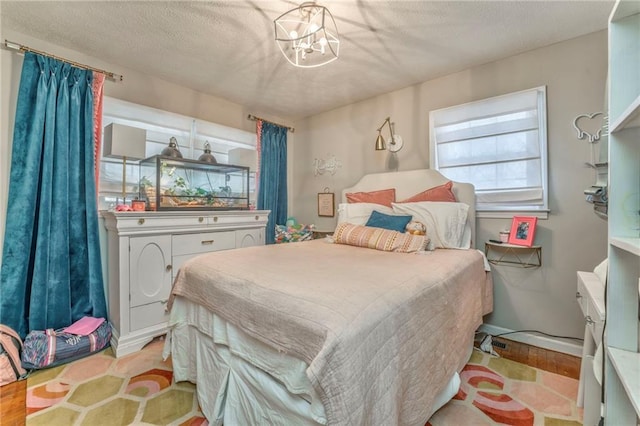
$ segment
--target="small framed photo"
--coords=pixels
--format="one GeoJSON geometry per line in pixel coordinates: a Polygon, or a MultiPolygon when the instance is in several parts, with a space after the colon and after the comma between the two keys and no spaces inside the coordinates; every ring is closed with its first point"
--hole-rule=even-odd
{"type": "Polygon", "coordinates": [[[534,241],[537,221],[538,218],[534,216],[513,216],[512,223],[508,243],[516,245],[521,245],[531,247],[534,241]]]}
{"type": "Polygon", "coordinates": [[[325,192],[323,193],[318,193],[318,216],[329,217],[334,217],[335,208],[334,199],[334,193],[325,192]]]}

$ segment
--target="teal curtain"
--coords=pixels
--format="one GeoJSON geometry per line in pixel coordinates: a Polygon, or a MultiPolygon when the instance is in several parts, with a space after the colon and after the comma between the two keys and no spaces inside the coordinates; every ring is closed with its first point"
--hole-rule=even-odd
{"type": "Polygon", "coordinates": [[[93,145],[93,102],[92,85],[93,73],[41,55],[26,52],[23,65],[17,103],[13,141],[7,213],[0,280],[0,322],[13,327],[23,338],[29,331],[66,326],[86,315],[106,318],[106,307],[101,268],[95,183],[93,145]]]}
{"type": "Polygon", "coordinates": [[[263,121],[261,129],[260,142],[261,146],[260,161],[259,191],[257,198],[257,205],[258,209],[271,211],[266,228],[266,244],[275,244],[275,224],[285,224],[287,217],[287,128],[263,121]]]}

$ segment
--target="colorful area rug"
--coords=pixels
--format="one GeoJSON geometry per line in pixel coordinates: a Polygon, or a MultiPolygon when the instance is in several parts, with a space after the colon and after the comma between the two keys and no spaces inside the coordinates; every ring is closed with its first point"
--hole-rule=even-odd
{"type": "MultiPolygon", "coordinates": [[[[27,381],[27,425],[65,426],[70,425],[112,426],[138,424],[155,425],[208,425],[199,409],[194,385],[187,383],[173,383],[171,361],[161,361],[163,341],[155,340],[137,353],[116,360],[110,349],[76,362],[32,374],[27,381]]],[[[455,398],[433,415],[427,426],[489,425],[576,426],[581,424],[582,410],[576,408],[578,381],[476,351],[461,374],[462,385],[455,398]]]]}

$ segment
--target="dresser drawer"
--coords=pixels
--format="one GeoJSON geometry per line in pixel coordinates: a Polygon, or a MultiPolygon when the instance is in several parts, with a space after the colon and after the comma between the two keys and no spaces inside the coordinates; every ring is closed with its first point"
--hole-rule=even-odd
{"type": "Polygon", "coordinates": [[[168,322],[169,318],[169,312],[166,311],[166,300],[156,302],[131,308],[130,309],[130,331],[134,331],[159,324],[168,322]]]}
{"type": "Polygon", "coordinates": [[[185,234],[172,235],[172,255],[176,256],[188,254],[196,254],[235,248],[236,241],[235,231],[224,231],[220,232],[201,233],[185,234]]]}

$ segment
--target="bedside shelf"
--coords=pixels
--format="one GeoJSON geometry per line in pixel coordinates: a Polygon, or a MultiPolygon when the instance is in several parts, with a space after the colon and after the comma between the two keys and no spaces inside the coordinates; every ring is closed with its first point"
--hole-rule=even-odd
{"type": "Polygon", "coordinates": [[[542,246],[523,246],[504,243],[485,242],[485,254],[489,263],[496,265],[502,265],[526,268],[536,268],[541,266],[542,262],[542,246]]]}

